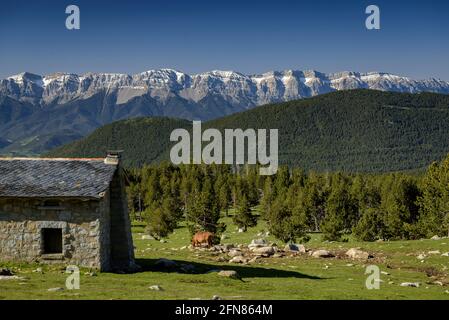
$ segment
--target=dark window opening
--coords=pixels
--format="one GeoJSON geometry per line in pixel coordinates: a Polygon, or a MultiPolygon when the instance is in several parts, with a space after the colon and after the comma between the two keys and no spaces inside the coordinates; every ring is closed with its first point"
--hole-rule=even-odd
{"type": "Polygon", "coordinates": [[[54,200],[46,200],[43,202],[43,206],[46,207],[59,207],[60,205],[60,201],[54,200]]]}
{"type": "Polygon", "coordinates": [[[43,251],[44,254],[61,254],[62,252],[62,229],[58,228],[46,228],[42,229],[43,251]]]}

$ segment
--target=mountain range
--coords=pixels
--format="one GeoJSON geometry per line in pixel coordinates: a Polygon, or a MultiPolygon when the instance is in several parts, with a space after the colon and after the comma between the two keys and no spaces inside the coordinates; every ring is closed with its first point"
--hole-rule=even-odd
{"type": "MultiPolygon", "coordinates": [[[[383,172],[407,170],[423,170],[433,161],[441,160],[449,151],[449,95],[426,93],[411,94],[362,89],[333,92],[310,98],[261,106],[249,110],[202,123],[202,129],[215,128],[222,131],[229,128],[279,129],[279,163],[293,167],[300,167],[306,170],[327,171],[368,172],[383,172]]],[[[155,117],[144,117],[114,122],[98,129],[83,139],[73,142],[50,151],[46,156],[57,157],[103,157],[108,149],[122,149],[124,164],[129,167],[139,167],[145,164],[168,161],[171,147],[176,143],[170,141],[170,132],[178,127],[192,131],[192,124],[189,120],[155,117]]]]}
{"type": "Polygon", "coordinates": [[[344,72],[327,74],[314,71],[289,70],[280,72],[275,71],[257,75],[247,75],[231,71],[213,71],[192,75],[169,69],[161,69],[148,71],[133,75],[110,73],[89,73],[82,75],[59,73],[42,76],[26,72],[0,80],[0,154],[13,155],[26,155],[39,154],[61,145],[83,137],[99,127],[118,120],[146,116],[163,116],[187,119],[210,120],[250,109],[261,105],[307,98],[339,90],[364,89],[412,93],[425,92],[449,94],[449,82],[436,79],[416,80],[387,73],[374,72],[370,73],[344,72]]]}

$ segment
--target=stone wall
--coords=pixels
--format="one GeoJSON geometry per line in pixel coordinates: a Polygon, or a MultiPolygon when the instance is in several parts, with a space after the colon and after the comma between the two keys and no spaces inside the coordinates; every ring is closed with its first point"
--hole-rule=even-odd
{"type": "Polygon", "coordinates": [[[70,264],[107,270],[110,263],[110,216],[109,193],[108,191],[102,200],[59,200],[58,206],[45,206],[44,200],[34,199],[0,199],[0,261],[52,262],[70,264]],[[43,246],[41,232],[41,228],[61,228],[63,237],[63,254],[43,254],[43,246]]]}

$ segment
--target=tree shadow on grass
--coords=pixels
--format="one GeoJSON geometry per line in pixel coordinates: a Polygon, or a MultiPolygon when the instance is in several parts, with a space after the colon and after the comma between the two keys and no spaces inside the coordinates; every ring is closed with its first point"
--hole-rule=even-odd
{"type": "Polygon", "coordinates": [[[141,267],[141,272],[155,272],[174,273],[172,272],[190,274],[203,274],[225,270],[232,270],[237,272],[241,278],[298,278],[319,280],[324,278],[309,275],[294,271],[246,265],[235,265],[231,264],[227,265],[219,265],[179,260],[172,260],[177,264],[172,266],[163,266],[156,263],[159,259],[153,259],[142,258],[136,259],[136,263],[141,267]]]}

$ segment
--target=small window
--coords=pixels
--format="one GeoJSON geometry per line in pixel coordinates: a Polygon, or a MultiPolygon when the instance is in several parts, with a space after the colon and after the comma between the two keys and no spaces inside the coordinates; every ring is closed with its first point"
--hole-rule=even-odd
{"type": "Polygon", "coordinates": [[[58,228],[43,228],[42,230],[43,252],[45,254],[62,254],[62,229],[58,228]]]}
{"type": "Polygon", "coordinates": [[[43,206],[46,207],[58,207],[60,206],[60,202],[56,200],[46,200],[43,202],[43,206]]]}

